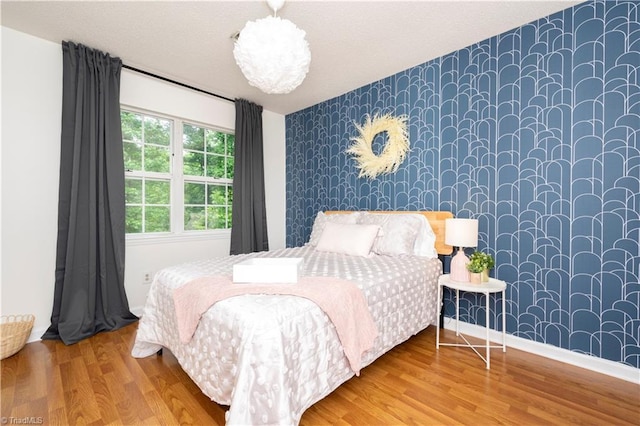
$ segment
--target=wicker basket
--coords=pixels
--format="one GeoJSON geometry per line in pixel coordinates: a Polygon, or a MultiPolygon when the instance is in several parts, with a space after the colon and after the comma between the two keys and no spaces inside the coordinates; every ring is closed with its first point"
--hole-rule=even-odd
{"type": "Polygon", "coordinates": [[[27,314],[29,315],[10,315],[0,317],[0,359],[4,359],[15,354],[23,348],[31,332],[35,319],[34,315],[27,314]]]}

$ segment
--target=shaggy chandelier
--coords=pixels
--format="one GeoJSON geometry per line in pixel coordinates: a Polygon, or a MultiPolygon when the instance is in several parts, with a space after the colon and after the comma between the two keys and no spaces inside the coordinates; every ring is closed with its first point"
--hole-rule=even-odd
{"type": "Polygon", "coordinates": [[[289,93],[302,83],[309,69],[311,58],[309,47],[305,37],[306,33],[290,21],[275,16],[278,9],[282,7],[284,0],[266,0],[274,12],[274,16],[247,22],[245,26],[240,32],[235,43],[233,52],[236,62],[250,85],[258,88],[267,94],[282,94],[289,93]]]}

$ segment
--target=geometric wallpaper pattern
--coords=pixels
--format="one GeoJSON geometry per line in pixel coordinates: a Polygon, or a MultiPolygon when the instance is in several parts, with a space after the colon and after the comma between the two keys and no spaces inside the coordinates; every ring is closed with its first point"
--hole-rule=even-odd
{"type": "MultiPolygon", "coordinates": [[[[636,1],[589,1],[352,91],[341,96],[286,116],[287,246],[303,245],[308,239],[316,212],[328,209],[391,210],[450,210],[458,217],[479,218],[479,249],[493,253],[497,264],[491,275],[508,282],[505,311],[508,334],[640,368],[640,3],[636,1]],[[355,124],[376,113],[408,116],[410,151],[398,172],[373,179],[359,178],[354,160],[345,153],[357,131],[355,124]]],[[[461,302],[462,320],[484,326],[484,301],[468,294],[461,302]]],[[[491,325],[500,330],[503,312],[492,305],[491,325]]],[[[384,133],[373,141],[374,152],[379,152],[386,142],[384,133]]],[[[452,314],[451,294],[444,302],[448,317],[452,314]]]]}

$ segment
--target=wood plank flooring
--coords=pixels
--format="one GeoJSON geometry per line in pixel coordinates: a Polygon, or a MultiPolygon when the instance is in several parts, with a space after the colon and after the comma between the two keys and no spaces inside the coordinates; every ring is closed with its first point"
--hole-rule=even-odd
{"type": "MultiPolygon", "coordinates": [[[[470,349],[449,347],[435,351],[435,329],[431,327],[388,353],[305,412],[300,425],[435,425],[471,424],[476,425],[504,424],[523,425],[640,425],[640,385],[635,384],[509,348],[504,355],[498,348],[492,351],[490,372],[486,370],[482,361],[470,349]]],[[[115,332],[103,333],[71,346],[54,341],[29,343],[21,352],[1,362],[1,416],[7,424],[25,423],[26,417],[33,424],[56,425],[172,425],[176,424],[223,425],[226,408],[209,400],[182,370],[171,353],[165,350],[163,355],[138,360],[129,356],[138,324],[133,324],[115,332]]],[[[445,330],[443,336],[451,340],[455,333],[445,330]]]]}

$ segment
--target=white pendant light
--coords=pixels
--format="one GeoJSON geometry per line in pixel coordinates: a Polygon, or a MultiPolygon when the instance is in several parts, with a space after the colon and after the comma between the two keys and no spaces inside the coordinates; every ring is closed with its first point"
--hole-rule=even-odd
{"type": "Polygon", "coordinates": [[[308,73],[311,57],[309,46],[305,38],[306,33],[290,21],[275,16],[276,12],[284,5],[284,0],[268,0],[267,2],[274,12],[274,16],[269,16],[265,18],[247,22],[245,26],[240,32],[235,43],[233,52],[236,62],[250,85],[258,88],[267,94],[284,94],[290,92],[300,85],[308,73]]]}

